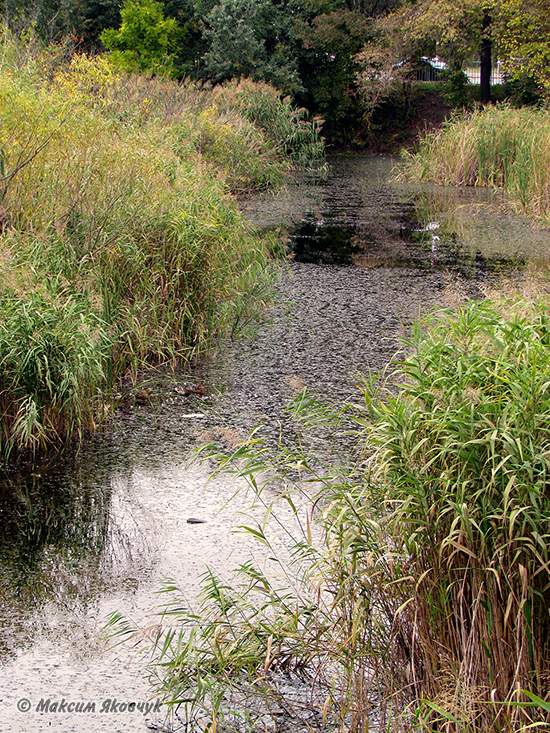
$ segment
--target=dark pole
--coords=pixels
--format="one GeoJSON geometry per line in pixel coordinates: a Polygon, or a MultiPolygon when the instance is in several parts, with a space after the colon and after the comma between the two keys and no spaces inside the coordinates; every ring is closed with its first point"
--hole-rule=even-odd
{"type": "Polygon", "coordinates": [[[490,80],[492,67],[491,54],[491,29],[492,19],[487,8],[485,9],[482,24],[482,34],[480,56],[480,75],[481,97],[482,105],[487,105],[490,101],[490,80]]]}

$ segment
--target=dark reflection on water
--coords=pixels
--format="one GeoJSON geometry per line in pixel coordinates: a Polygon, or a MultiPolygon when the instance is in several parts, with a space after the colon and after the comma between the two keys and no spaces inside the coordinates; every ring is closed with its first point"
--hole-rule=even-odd
{"type": "MultiPolygon", "coordinates": [[[[126,672],[126,658],[113,655],[91,659],[90,652],[108,612],[120,610],[141,619],[157,601],[153,593],[161,577],[171,574],[192,597],[205,565],[236,567],[239,550],[230,532],[235,512],[225,505],[234,488],[220,480],[205,487],[206,469],[188,470],[184,461],[189,448],[212,440],[231,448],[259,423],[270,440],[285,439],[292,426],[282,408],[305,387],[328,400],[342,401],[356,396],[357,371],[383,368],[399,348],[397,339],[422,307],[443,303],[447,286],[464,277],[474,294],[485,278],[518,269],[529,260],[548,262],[550,234],[511,212],[498,192],[411,185],[387,182],[394,161],[386,158],[333,158],[325,179],[305,177],[276,195],[259,196],[240,202],[252,223],[275,231],[285,238],[294,258],[279,285],[281,302],[253,341],[226,344],[214,360],[191,375],[175,377],[165,374],[153,380],[150,400],[122,408],[108,430],[88,440],[78,454],[71,453],[37,466],[30,474],[0,474],[0,661],[8,670],[0,686],[0,728],[4,731],[42,731],[41,718],[16,716],[15,703],[24,694],[35,702],[42,694],[116,694],[144,694],[148,684],[126,672]],[[189,380],[206,385],[205,399],[184,396],[178,385],[189,380]],[[189,515],[207,520],[203,525],[187,525],[189,515]]],[[[115,723],[100,716],[86,721],[87,731],[145,730],[144,720],[115,723]]],[[[82,721],[74,720],[58,730],[82,730],[82,721]]],[[[319,446],[327,436],[317,436],[319,446]]]]}
{"type": "Polygon", "coordinates": [[[346,265],[352,264],[352,257],[361,253],[362,249],[360,244],[354,241],[354,229],[350,226],[340,226],[314,220],[305,219],[291,236],[293,253],[297,262],[323,264],[346,265]]]}
{"type": "MultiPolygon", "coordinates": [[[[96,608],[98,593],[118,586],[121,579],[116,567],[121,563],[128,565],[128,554],[124,546],[129,538],[127,532],[117,525],[112,508],[113,471],[120,474],[121,466],[111,467],[104,456],[96,453],[91,461],[84,456],[62,456],[48,462],[38,463],[30,473],[0,473],[0,662],[16,655],[18,650],[32,643],[38,628],[35,622],[46,607],[61,610],[64,614],[82,616],[96,608]]],[[[141,543],[133,538],[134,548],[141,543]]]]}
{"type": "Polygon", "coordinates": [[[254,223],[281,231],[287,238],[287,246],[298,262],[376,267],[410,267],[423,270],[451,271],[467,278],[477,278],[483,273],[504,274],[523,269],[528,260],[546,261],[550,250],[550,232],[534,227],[532,222],[517,216],[498,190],[397,183],[394,179],[400,162],[384,157],[367,158],[342,156],[330,158],[330,173],[326,179],[318,179],[313,186],[310,179],[299,181],[277,196],[265,196],[243,201],[243,206],[254,223]]]}

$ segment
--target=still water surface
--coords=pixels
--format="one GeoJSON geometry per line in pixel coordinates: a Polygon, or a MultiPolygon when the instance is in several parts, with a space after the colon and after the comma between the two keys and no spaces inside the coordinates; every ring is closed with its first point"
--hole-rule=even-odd
{"type": "MultiPolygon", "coordinates": [[[[258,550],[232,530],[242,523],[243,497],[230,501],[236,487],[224,478],[209,480],[208,466],[187,466],[189,450],[211,440],[231,449],[257,425],[269,441],[292,435],[292,425],[283,408],[306,387],[330,402],[357,398],[357,373],[383,368],[399,348],[397,340],[421,309],[454,302],[460,293],[476,297],[498,277],[514,277],[527,263],[546,264],[550,253],[550,233],[515,215],[497,192],[388,183],[392,161],[387,158],[332,158],[325,179],[302,177],[281,193],[241,200],[242,209],[254,224],[274,230],[294,253],[290,266],[281,268],[277,302],[253,339],[223,345],[215,356],[191,373],[153,377],[146,396],[122,407],[110,426],[85,443],[77,455],[67,454],[41,463],[28,475],[7,474],[0,477],[0,731],[65,731],[143,731],[164,721],[163,711],[155,710],[149,682],[140,672],[142,663],[124,646],[105,652],[99,636],[108,614],[116,610],[143,624],[155,622],[150,610],[160,601],[156,593],[163,578],[174,577],[190,603],[198,591],[200,575],[208,565],[224,576],[258,550]],[[44,711],[46,700],[74,703],[72,710],[44,711]],[[205,385],[205,395],[185,395],[184,384],[205,385]],[[205,522],[189,525],[190,516],[205,522]],[[141,703],[130,711],[123,704],[141,703]]],[[[319,451],[330,436],[318,437],[319,451]]],[[[285,553],[285,540],[280,538],[280,552],[285,553]]]]}

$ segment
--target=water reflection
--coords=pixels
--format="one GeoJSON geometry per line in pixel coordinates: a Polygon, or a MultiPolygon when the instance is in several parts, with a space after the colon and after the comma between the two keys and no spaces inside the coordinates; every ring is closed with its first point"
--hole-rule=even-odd
{"type": "Polygon", "coordinates": [[[354,228],[350,226],[338,226],[324,220],[317,220],[312,217],[304,219],[291,236],[292,244],[291,248],[296,261],[306,263],[345,265],[352,264],[354,255],[359,255],[362,251],[361,243],[356,240],[354,228]]]}
{"type": "Polygon", "coordinates": [[[330,158],[330,175],[313,187],[310,180],[297,183],[276,196],[265,196],[243,201],[243,208],[256,226],[281,229],[286,235],[289,249],[297,261],[322,264],[355,265],[363,267],[401,267],[449,271],[470,279],[491,274],[504,274],[523,269],[528,261],[547,261],[550,251],[550,231],[535,227],[533,222],[518,216],[499,190],[404,184],[395,181],[395,171],[400,162],[384,157],[365,158],[340,156],[330,158]],[[426,228],[432,222],[439,223],[437,233],[426,228]]]}
{"type": "Polygon", "coordinates": [[[90,462],[83,456],[66,456],[37,464],[31,472],[0,474],[0,662],[17,655],[17,650],[28,646],[43,627],[48,614],[59,612],[67,616],[82,617],[96,609],[99,595],[111,589],[119,589],[121,581],[132,584],[128,579],[136,552],[142,556],[148,542],[138,528],[127,522],[128,510],[117,487],[129,478],[121,464],[112,466],[96,454],[90,462]],[[121,567],[126,571],[122,578],[121,567]]]}

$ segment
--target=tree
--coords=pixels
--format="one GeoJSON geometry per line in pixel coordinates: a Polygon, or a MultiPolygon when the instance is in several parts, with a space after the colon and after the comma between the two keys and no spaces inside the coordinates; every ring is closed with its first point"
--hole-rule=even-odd
{"type": "Polygon", "coordinates": [[[496,24],[495,17],[500,21],[497,4],[499,0],[420,0],[412,5],[406,4],[388,17],[384,24],[385,31],[400,35],[402,43],[402,52],[404,56],[433,55],[437,52],[456,69],[460,69],[466,60],[479,50],[481,65],[481,84],[483,105],[490,101],[490,82],[492,51],[496,24]]]}
{"type": "Polygon", "coordinates": [[[324,131],[333,142],[346,145],[353,141],[353,131],[362,125],[363,110],[355,79],[359,68],[354,56],[364,44],[372,25],[371,16],[394,7],[399,0],[193,0],[196,15],[203,19],[203,38],[207,47],[200,60],[199,76],[217,83],[233,77],[248,76],[256,80],[265,79],[284,93],[291,93],[296,104],[325,119],[324,131]]]}
{"type": "Polygon", "coordinates": [[[550,101],[550,11],[548,0],[503,0],[501,10],[503,17],[503,28],[501,33],[500,46],[501,54],[507,73],[514,78],[519,79],[529,76],[535,80],[541,90],[546,101],[550,101]]]}
{"type": "Polygon", "coordinates": [[[99,38],[102,31],[110,27],[117,27],[120,23],[120,9],[118,0],[73,0],[69,3],[65,0],[42,0],[36,19],[36,25],[38,33],[43,40],[56,42],[70,37],[73,44],[77,45],[79,49],[94,52],[102,48],[99,38]]]}
{"type": "Polygon", "coordinates": [[[214,6],[205,17],[205,28],[203,36],[208,45],[208,51],[203,55],[201,74],[216,83],[235,77],[246,77],[265,80],[271,83],[284,93],[292,93],[301,87],[295,58],[289,47],[289,25],[284,6],[278,6],[268,0],[223,0],[214,6]]]}
{"type": "Polygon", "coordinates": [[[307,92],[304,104],[325,120],[325,130],[334,144],[347,146],[354,143],[354,134],[362,125],[363,109],[356,82],[359,67],[353,56],[360,50],[369,34],[372,23],[370,18],[358,10],[350,10],[335,3],[331,5],[325,3],[318,8],[325,11],[314,15],[296,20],[294,28],[295,37],[300,41],[299,56],[301,77],[307,92]]]}
{"type": "Polygon", "coordinates": [[[115,66],[123,71],[154,72],[173,73],[172,61],[181,35],[181,29],[173,18],[165,19],[163,3],[153,0],[125,0],[121,13],[121,26],[117,29],[111,28],[102,32],[100,37],[105,46],[111,50],[111,57],[115,66]]]}
{"type": "Polygon", "coordinates": [[[204,29],[203,17],[211,10],[211,3],[205,11],[199,4],[199,0],[165,0],[164,5],[166,17],[175,19],[181,29],[181,35],[174,60],[174,67],[178,77],[186,77],[197,78],[199,74],[200,59],[208,49],[207,43],[203,35],[204,29]]]}

